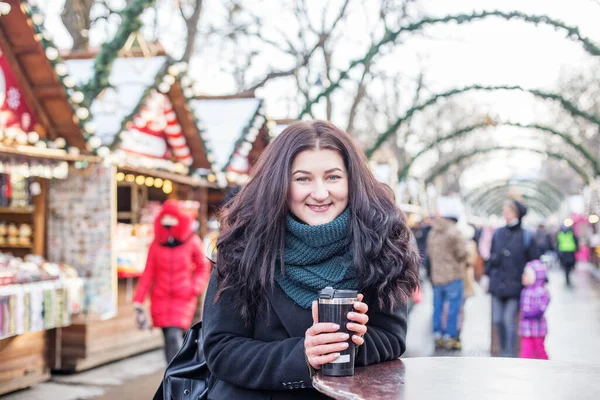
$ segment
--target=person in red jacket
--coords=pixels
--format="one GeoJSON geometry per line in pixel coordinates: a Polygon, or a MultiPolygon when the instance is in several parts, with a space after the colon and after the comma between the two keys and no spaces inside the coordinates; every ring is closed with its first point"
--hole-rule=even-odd
{"type": "Polygon", "coordinates": [[[202,241],[193,231],[193,218],[181,208],[177,200],[167,200],[154,222],[155,236],[150,246],[145,269],[138,283],[134,297],[134,306],[139,316],[146,295],[150,290],[151,302],[151,314],[153,326],[162,328],[165,341],[165,353],[168,364],[178,352],[183,340],[183,334],[190,326],[196,309],[198,297],[206,288],[210,275],[210,262],[204,257],[202,241]]]}

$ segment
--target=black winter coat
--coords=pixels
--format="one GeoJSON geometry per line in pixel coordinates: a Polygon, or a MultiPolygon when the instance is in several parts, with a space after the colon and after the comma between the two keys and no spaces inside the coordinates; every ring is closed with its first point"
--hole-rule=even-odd
{"type": "MultiPolygon", "coordinates": [[[[313,324],[311,310],[304,309],[293,302],[277,284],[267,296],[267,306],[270,312],[264,312],[257,316],[252,326],[247,327],[233,306],[231,292],[226,290],[218,302],[214,303],[217,287],[214,274],[207,290],[203,318],[204,340],[204,350],[208,366],[212,374],[208,399],[228,400],[279,399],[328,399],[313,388],[305,357],[304,338],[306,330],[313,324]]],[[[407,324],[407,306],[401,306],[392,313],[384,312],[378,307],[376,294],[364,291],[364,301],[369,307],[369,323],[364,345],[358,348],[355,365],[362,366],[399,358],[404,353],[407,324]]]]}
{"type": "Polygon", "coordinates": [[[486,265],[486,273],[489,277],[489,292],[495,296],[505,298],[520,298],[520,294],[522,289],[522,275],[527,262],[538,258],[538,253],[533,236],[530,234],[529,246],[526,247],[524,232],[520,224],[515,226],[499,228],[493,235],[490,257],[486,265]]]}

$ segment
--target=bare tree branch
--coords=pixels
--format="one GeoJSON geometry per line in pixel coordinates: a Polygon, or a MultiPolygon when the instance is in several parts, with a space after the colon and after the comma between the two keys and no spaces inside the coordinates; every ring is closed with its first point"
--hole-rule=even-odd
{"type": "Polygon", "coordinates": [[[193,0],[193,9],[192,14],[188,17],[186,16],[182,6],[181,2],[178,2],[178,7],[182,17],[184,19],[187,31],[187,38],[184,53],[182,57],[182,61],[189,62],[194,52],[198,31],[198,25],[201,14],[203,7],[203,0],[193,0]]]}
{"type": "Polygon", "coordinates": [[[365,97],[366,91],[365,79],[370,72],[371,64],[373,63],[369,62],[365,64],[361,78],[358,84],[356,95],[354,99],[351,107],[349,113],[348,122],[346,131],[351,134],[354,129],[354,124],[357,113],[358,107],[362,101],[365,97]]]}

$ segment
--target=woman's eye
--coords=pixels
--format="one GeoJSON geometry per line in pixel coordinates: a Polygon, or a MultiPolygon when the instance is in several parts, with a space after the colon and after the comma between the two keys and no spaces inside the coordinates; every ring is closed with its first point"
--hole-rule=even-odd
{"type": "Polygon", "coordinates": [[[333,175],[330,176],[326,179],[331,180],[337,180],[341,179],[341,176],[333,175]]]}
{"type": "Polygon", "coordinates": [[[302,182],[308,182],[309,179],[306,177],[299,177],[295,179],[297,180],[295,181],[302,182]]]}

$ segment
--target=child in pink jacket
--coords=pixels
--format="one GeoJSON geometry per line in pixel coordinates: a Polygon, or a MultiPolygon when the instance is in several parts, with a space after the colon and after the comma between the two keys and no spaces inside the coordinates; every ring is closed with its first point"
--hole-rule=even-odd
{"type": "Polygon", "coordinates": [[[521,293],[520,306],[520,326],[519,331],[521,338],[521,347],[520,358],[548,359],[544,344],[545,338],[547,334],[547,323],[544,314],[548,306],[550,300],[549,293],[545,286],[547,274],[546,266],[540,260],[535,260],[528,263],[523,273],[522,280],[524,287],[521,293]]]}

